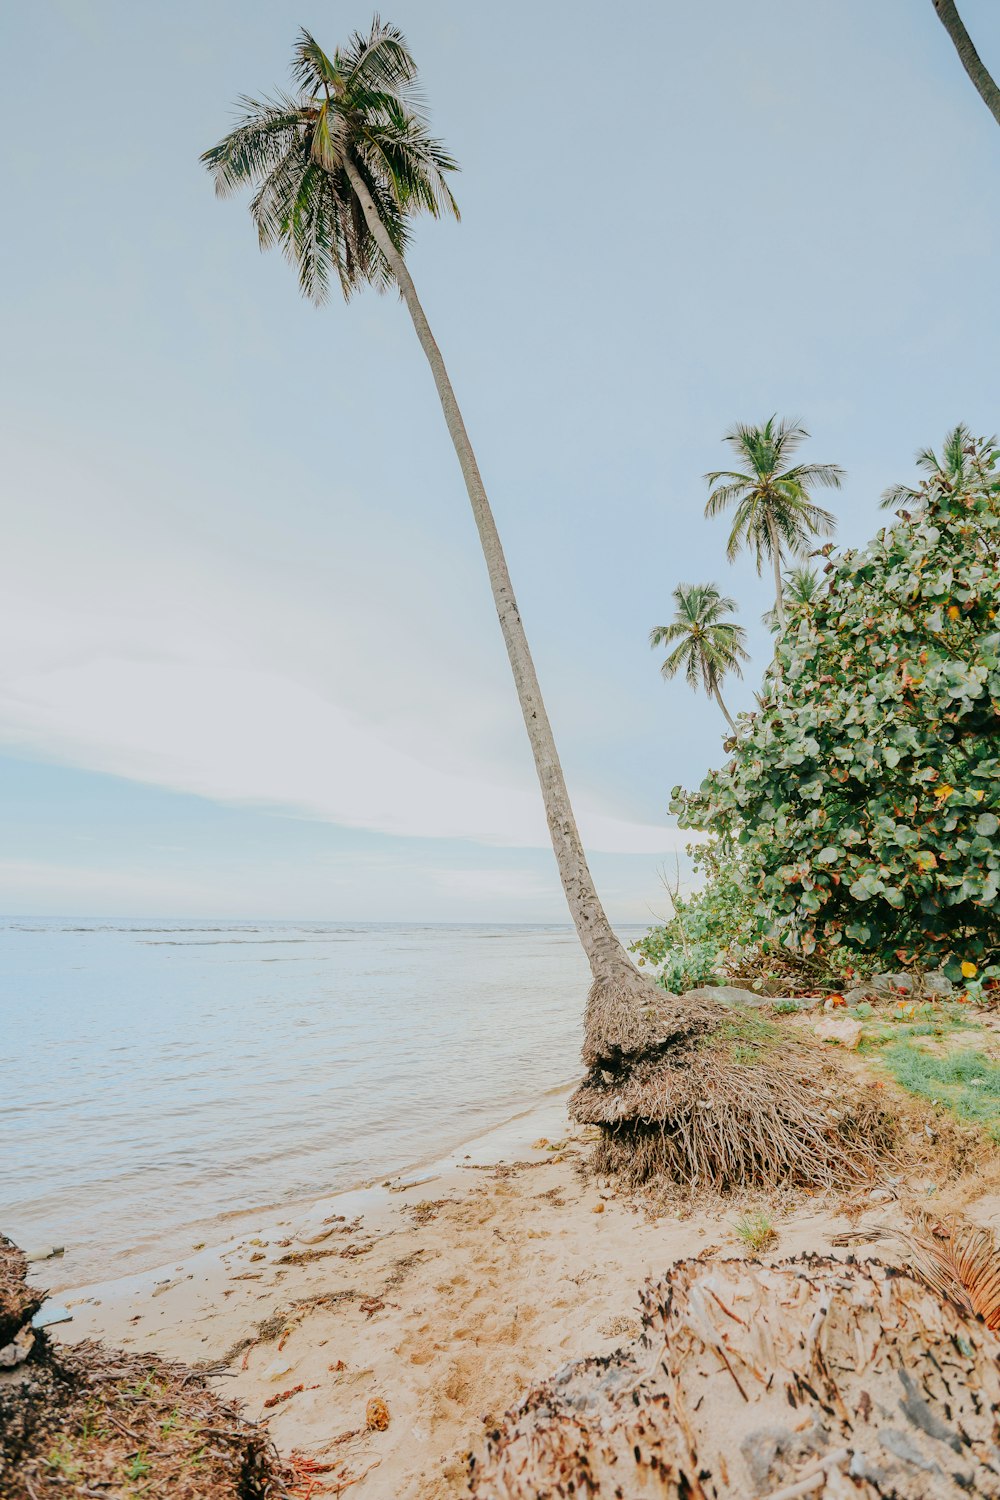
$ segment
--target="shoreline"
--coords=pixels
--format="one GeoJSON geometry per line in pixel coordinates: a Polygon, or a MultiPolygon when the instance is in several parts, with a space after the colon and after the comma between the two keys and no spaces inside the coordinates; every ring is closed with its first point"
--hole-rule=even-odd
{"type": "MultiPolygon", "coordinates": [[[[625,1200],[589,1172],[589,1133],[569,1123],[566,1089],[516,1117],[390,1180],[317,1200],[304,1212],[259,1217],[230,1239],[136,1273],[63,1291],[74,1319],[51,1330],[69,1343],[95,1337],[134,1353],[154,1352],[208,1369],[221,1392],[242,1402],[248,1418],[263,1423],[285,1458],[295,1453],[326,1465],[332,1494],[349,1485],[360,1500],[455,1500],[466,1491],[468,1454],[480,1447],[485,1432],[534,1385],[574,1358],[609,1353],[637,1332],[638,1288],[677,1260],[703,1253],[750,1256],[735,1230],[740,1203],[707,1199],[656,1206],[625,1200]],[[389,1408],[388,1428],[368,1431],[364,1414],[375,1398],[389,1408]]],[[[835,1237],[865,1219],[885,1225],[905,1218],[898,1201],[870,1200],[863,1192],[851,1200],[827,1195],[774,1201],[777,1256],[832,1250],[835,1237]]],[[[1000,1199],[977,1203],[977,1217],[1000,1211],[1000,1199]]],[[[32,1267],[34,1282],[46,1280],[43,1262],[32,1267]]]]}
{"type": "Polygon", "coordinates": [[[478,1131],[409,1160],[385,1174],[358,1179],[324,1192],[244,1208],[226,1209],[143,1236],[133,1236],[131,1243],[87,1254],[77,1274],[74,1258],[79,1252],[71,1242],[62,1254],[31,1262],[31,1280],[45,1283],[53,1296],[65,1296],[89,1287],[137,1277],[190,1254],[196,1244],[206,1250],[219,1249],[244,1232],[257,1233],[257,1224],[271,1225],[308,1215],[314,1207],[375,1189],[383,1184],[426,1171],[544,1108],[548,1101],[570,1095],[576,1080],[562,1083],[542,1092],[527,1106],[478,1131]],[[87,1273],[97,1257],[105,1261],[109,1274],[97,1278],[87,1273]]]}

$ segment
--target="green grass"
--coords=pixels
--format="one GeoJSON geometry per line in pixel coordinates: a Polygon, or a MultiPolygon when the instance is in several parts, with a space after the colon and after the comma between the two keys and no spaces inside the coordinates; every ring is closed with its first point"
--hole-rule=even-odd
{"type": "Polygon", "coordinates": [[[853,1008],[851,1013],[866,1022],[860,1049],[862,1053],[878,1051],[892,1044],[910,1041],[915,1038],[941,1039],[955,1032],[977,1029],[977,1024],[960,1005],[925,1005],[915,1010],[913,1020],[880,1019],[874,1022],[861,1015],[861,1007],[853,1008]]]}
{"type": "Polygon", "coordinates": [[[774,1227],[774,1216],[764,1208],[747,1211],[734,1221],[733,1227],[737,1237],[750,1251],[757,1253],[768,1247],[776,1237],[774,1227]]]}
{"type": "Polygon", "coordinates": [[[994,1139],[1000,1140],[1000,1065],[979,1051],[969,1049],[939,1057],[906,1040],[898,1040],[882,1049],[880,1059],[897,1083],[918,1096],[948,1109],[961,1120],[984,1127],[994,1139]]]}

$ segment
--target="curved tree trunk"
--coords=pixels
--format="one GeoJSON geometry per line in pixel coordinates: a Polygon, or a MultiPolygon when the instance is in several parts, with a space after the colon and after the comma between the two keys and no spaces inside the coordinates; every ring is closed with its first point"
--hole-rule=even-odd
{"type": "Polygon", "coordinates": [[[958,12],[955,0],[932,0],[936,12],[947,32],[969,77],[998,124],[1000,124],[1000,89],[981,59],[958,12]]]}
{"type": "Polygon", "coordinates": [[[479,468],[445,365],[404,260],[391,241],[363,179],[348,156],[343,165],[362,208],[368,228],[390,266],[405,301],[421,345],[429,363],[468,492],[487,567],[493,595],[541,787],[550,835],[567,903],[596,982],[613,982],[640,978],[613,931],[602,906],[587,863],[499,537],[479,468]]]}
{"type": "Polygon", "coordinates": [[[735,723],[729,712],[723,699],[717,682],[713,682],[712,690],[717,702],[727,721],[733,734],[737,734],[737,728],[735,723]]]}

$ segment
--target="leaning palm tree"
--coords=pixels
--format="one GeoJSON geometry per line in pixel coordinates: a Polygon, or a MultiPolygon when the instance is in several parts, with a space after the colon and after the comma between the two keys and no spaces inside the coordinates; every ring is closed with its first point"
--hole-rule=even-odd
{"type": "Polygon", "coordinates": [[[676,608],[673,621],[667,625],[654,627],[650,634],[650,648],[666,645],[675,646],[660,666],[664,679],[671,680],[682,671],[688,684],[695,690],[700,686],[716,700],[734,735],[738,730],[722,697],[720,684],[728,672],[742,678],[741,663],[749,659],[745,646],[746,633],[743,627],[723,617],[734,612],[737,606],[734,600],[721,594],[717,586],[712,583],[699,585],[678,585],[672,593],[676,608]]]}
{"type": "Polygon", "coordinates": [[[731,562],[745,545],[754,553],[759,575],[765,556],[772,560],[775,588],[775,608],[779,625],[784,623],[781,570],[784,554],[804,555],[810,537],[833,534],[835,517],[810,499],[813,486],[840,488],[844,475],[841,467],[831,464],[804,464],[782,467],[809,435],[801,424],[772,417],[761,428],[739,423],[723,436],[743,467],[737,470],[712,471],[704,476],[711,488],[704,514],[710,517],[736,506],[726,555],[731,562]]]}
{"type": "MultiPolygon", "coordinates": [[[[789,567],[784,571],[782,585],[782,602],[786,610],[810,605],[814,603],[820,587],[820,578],[817,572],[807,565],[789,567]]],[[[762,615],[762,622],[772,631],[778,627],[779,622],[776,608],[772,607],[762,615]]]]}
{"type": "MultiPolygon", "coordinates": [[[[920,449],[915,456],[916,465],[928,479],[943,482],[950,490],[960,487],[969,479],[982,447],[995,447],[997,440],[995,436],[976,440],[966,423],[959,423],[946,434],[940,457],[932,448],[920,449]]],[[[880,504],[883,509],[896,509],[902,506],[921,504],[924,497],[920,489],[899,482],[888,487],[881,496],[880,504]]]]}
{"type": "Polygon", "coordinates": [[[944,26],[969,77],[996,121],[1000,125],[1000,89],[982,60],[959,14],[954,0],[932,0],[935,11],[944,26]]]}
{"type": "Polygon", "coordinates": [[[457,166],[440,141],[431,135],[417,88],[416,68],[401,31],[375,18],[367,36],[356,32],[345,47],[327,55],[308,32],[301,31],[293,56],[294,94],[241,99],[241,117],[233,130],[201,157],[223,198],[249,185],[253,190],[250,208],[262,249],[279,245],[297,271],[301,292],[321,304],[336,280],[345,298],[366,285],[399,290],[430,366],[471,505],[541,787],[551,839],[566,898],[594,978],[587,1009],[586,1060],[630,1055],[650,1043],[652,1005],[661,994],[636,970],[613,931],[598,896],[584,852],[501,544],[473,448],[443,359],[404,258],[415,214],[458,213],[447,179],[457,166]]]}

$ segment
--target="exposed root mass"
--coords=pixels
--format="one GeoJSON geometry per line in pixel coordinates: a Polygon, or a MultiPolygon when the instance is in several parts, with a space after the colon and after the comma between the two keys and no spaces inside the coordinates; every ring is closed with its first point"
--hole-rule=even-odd
{"type": "Polygon", "coordinates": [[[995,1441],[1000,1403],[1000,1337],[919,1281],[878,1264],[805,1257],[768,1267],[745,1261],[684,1261],[643,1293],[643,1336],[614,1355],[572,1364],[540,1386],[491,1434],[484,1460],[473,1465],[472,1491],[477,1500],[554,1500],[571,1495],[656,1500],[733,1500],[765,1496],[913,1500],[1000,1497],[1000,1456],[995,1441]]]}
{"type": "Polygon", "coordinates": [[[724,1007],[711,1000],[695,996],[669,996],[629,963],[614,975],[595,979],[589,992],[585,1013],[583,1059],[586,1067],[618,1067],[630,1058],[656,1054],[691,1037],[709,1031],[725,1014],[724,1007]]]}
{"type": "Polygon", "coordinates": [[[595,1068],[571,1099],[570,1111],[579,1122],[598,1125],[603,1135],[592,1160],[596,1170],[616,1176],[623,1187],[632,1188],[656,1178],[717,1191],[791,1183],[821,1187],[850,1184],[872,1173],[895,1145],[896,1127],[881,1087],[850,1082],[819,1049],[755,1017],[728,1012],[713,1032],[655,1056],[632,1060],[615,1071],[595,1068]]]}

